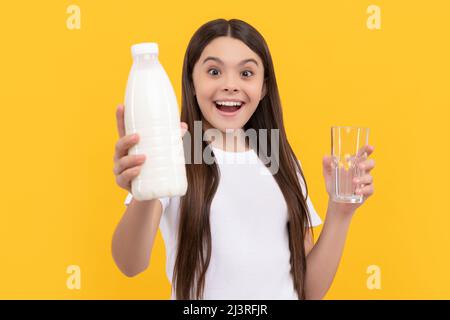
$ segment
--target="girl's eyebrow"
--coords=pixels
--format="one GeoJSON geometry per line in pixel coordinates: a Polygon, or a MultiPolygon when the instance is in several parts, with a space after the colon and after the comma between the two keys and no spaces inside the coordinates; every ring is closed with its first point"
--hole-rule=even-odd
{"type": "MultiPolygon", "coordinates": [[[[212,60],[217,62],[222,65],[224,65],[223,61],[217,57],[208,56],[203,62],[203,64],[207,62],[208,60],[212,60]]],[[[256,60],[252,58],[247,59],[243,60],[238,64],[239,66],[243,65],[248,62],[252,62],[256,64],[258,67],[258,64],[256,60]]]]}

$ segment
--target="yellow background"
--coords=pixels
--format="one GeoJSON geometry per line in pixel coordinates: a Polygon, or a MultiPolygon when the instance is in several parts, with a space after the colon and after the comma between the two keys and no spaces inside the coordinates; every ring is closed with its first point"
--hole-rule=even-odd
{"type": "Polygon", "coordinates": [[[145,273],[130,279],[121,274],[112,260],[110,249],[112,234],[124,210],[125,191],[116,186],[112,170],[114,146],[117,140],[115,117],[116,106],[123,101],[126,81],[131,63],[130,46],[135,42],[154,41],[160,44],[160,58],[180,99],[182,61],[189,39],[200,25],[215,18],[240,18],[255,26],[268,42],[274,61],[289,139],[304,167],[312,201],[323,219],[327,202],[322,172],[322,156],[330,151],[330,125],[360,125],[371,127],[370,143],[375,146],[375,195],[360,208],[352,223],[340,267],[326,299],[387,299],[450,298],[450,281],[448,185],[448,126],[450,57],[449,46],[449,1],[279,1],[275,2],[251,1],[96,1],[71,1],[9,1],[1,6],[1,134],[3,142],[1,159],[0,298],[78,299],[83,298],[166,299],[170,298],[170,287],[165,275],[165,253],[162,238],[158,232],[150,267],[145,273]],[[81,30],[68,30],[66,8],[73,3],[81,8],[81,30]],[[381,30],[368,30],[366,8],[372,4],[381,7],[381,30]],[[66,286],[68,265],[78,265],[81,269],[81,290],[69,290],[66,286]],[[366,285],[368,265],[378,265],[381,269],[381,290],[369,290],[366,285]]]}

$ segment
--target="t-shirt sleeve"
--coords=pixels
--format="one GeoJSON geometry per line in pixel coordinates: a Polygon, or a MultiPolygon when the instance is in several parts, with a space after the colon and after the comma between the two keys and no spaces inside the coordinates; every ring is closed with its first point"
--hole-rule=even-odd
{"type": "Polygon", "coordinates": [[[309,196],[308,194],[307,203],[307,204],[311,220],[312,227],[315,227],[322,224],[322,221],[320,217],[316,211],[313,205],[309,196]]]}
{"type": "MultiPolygon", "coordinates": [[[[308,208],[309,214],[311,221],[311,226],[314,227],[318,226],[318,225],[322,224],[322,221],[320,217],[315,209],[311,200],[308,192],[308,196],[306,202],[308,208]]],[[[306,189],[305,184],[299,172],[297,172],[302,189],[303,195],[304,197],[306,194],[306,189]]],[[[301,164],[300,160],[298,160],[301,168],[303,169],[301,166],[301,164]]]]}
{"type": "MultiPolygon", "coordinates": [[[[169,197],[162,197],[157,199],[161,202],[162,208],[162,212],[164,212],[167,207],[169,203],[170,199],[169,197]]],[[[129,192],[124,202],[124,203],[127,207],[128,205],[131,201],[133,197],[134,196],[130,193],[129,192]]]]}

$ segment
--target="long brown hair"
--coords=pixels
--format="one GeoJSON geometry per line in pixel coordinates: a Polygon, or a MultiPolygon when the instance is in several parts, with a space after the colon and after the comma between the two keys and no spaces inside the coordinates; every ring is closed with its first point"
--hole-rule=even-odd
{"type": "MultiPolygon", "coordinates": [[[[246,22],[235,19],[217,19],[204,24],[195,32],[188,45],[184,59],[182,75],[182,102],[181,121],[186,122],[191,134],[194,127],[194,121],[202,121],[202,115],[195,96],[192,74],[194,66],[200,57],[203,50],[214,38],[226,36],[241,40],[260,57],[263,62],[265,72],[264,76],[268,92],[260,102],[256,110],[243,129],[255,129],[258,133],[260,129],[267,129],[267,148],[271,151],[271,129],[279,129],[279,158],[278,171],[273,175],[283,194],[288,208],[288,221],[289,244],[291,255],[291,270],[295,287],[300,299],[305,299],[306,260],[304,246],[304,241],[309,220],[306,202],[308,191],[302,170],[287,139],[283,122],[281,103],[271,56],[267,45],[261,34],[246,22]],[[306,196],[303,197],[299,176],[300,174],[305,184],[306,196]]],[[[176,299],[203,299],[205,278],[211,255],[210,207],[219,184],[220,173],[217,164],[195,163],[194,158],[186,159],[188,186],[186,194],[181,197],[177,248],[177,252],[172,283],[175,289],[176,299]]],[[[183,139],[185,147],[194,150],[194,139],[183,139]]],[[[202,140],[202,151],[211,147],[202,140]]],[[[259,150],[260,144],[257,140],[254,150],[259,150]]],[[[194,153],[190,152],[191,158],[194,153]]],[[[202,128],[202,138],[204,133],[202,128]]]]}

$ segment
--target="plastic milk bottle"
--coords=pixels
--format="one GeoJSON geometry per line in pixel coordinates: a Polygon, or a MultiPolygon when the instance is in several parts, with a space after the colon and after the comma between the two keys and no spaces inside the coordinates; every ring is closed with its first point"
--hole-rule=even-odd
{"type": "Polygon", "coordinates": [[[129,149],[128,155],[145,154],[146,158],[139,175],[131,182],[131,193],[136,200],[149,200],[161,197],[172,196],[183,196],[187,190],[187,182],[184,151],[181,135],[179,111],[175,93],[167,74],[158,59],[159,50],[157,43],[139,43],[131,47],[133,62],[128,78],[125,96],[125,129],[127,135],[138,133],[140,138],[138,143],[129,149]]]}

